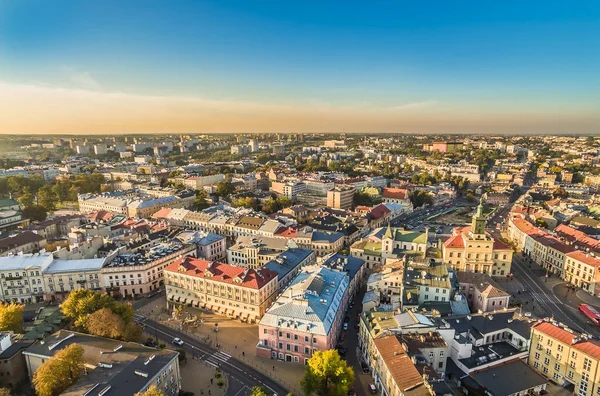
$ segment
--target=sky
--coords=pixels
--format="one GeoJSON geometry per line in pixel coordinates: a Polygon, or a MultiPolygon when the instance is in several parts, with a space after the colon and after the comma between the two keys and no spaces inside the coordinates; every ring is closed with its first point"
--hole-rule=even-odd
{"type": "Polygon", "coordinates": [[[566,133],[587,134],[600,132],[600,1],[399,1],[310,1],[109,0],[95,1],[67,0],[0,0],[0,134],[48,133],[103,134],[124,133],[317,132],[472,133],[566,133]]]}

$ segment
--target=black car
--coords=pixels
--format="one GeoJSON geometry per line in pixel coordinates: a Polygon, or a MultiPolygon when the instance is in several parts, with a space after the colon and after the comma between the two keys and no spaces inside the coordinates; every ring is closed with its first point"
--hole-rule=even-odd
{"type": "Polygon", "coordinates": [[[337,349],[338,352],[341,357],[345,356],[347,352],[347,348],[343,346],[338,346],[337,349]]]}

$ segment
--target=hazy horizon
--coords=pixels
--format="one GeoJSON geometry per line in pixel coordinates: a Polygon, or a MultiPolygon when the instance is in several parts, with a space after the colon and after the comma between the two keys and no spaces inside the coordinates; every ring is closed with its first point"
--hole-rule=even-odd
{"type": "Polygon", "coordinates": [[[482,4],[474,2],[427,5],[384,2],[369,6],[356,2],[332,3],[226,2],[104,2],[97,4],[67,0],[48,2],[25,0],[0,4],[0,134],[80,134],[223,133],[339,133],[468,134],[596,134],[600,132],[600,49],[596,42],[600,34],[600,8],[597,4],[529,3],[482,4]]]}

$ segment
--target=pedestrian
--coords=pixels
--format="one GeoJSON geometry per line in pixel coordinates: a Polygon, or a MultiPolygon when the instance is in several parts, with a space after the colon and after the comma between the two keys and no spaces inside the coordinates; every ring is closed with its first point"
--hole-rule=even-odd
{"type": "Polygon", "coordinates": [[[244,352],[243,350],[242,355],[245,356],[245,351],[244,352]]]}
{"type": "Polygon", "coordinates": [[[213,378],[211,378],[210,380],[211,386],[213,383],[213,378]]]}
{"type": "Polygon", "coordinates": [[[275,371],[275,366],[273,366],[273,371],[275,371]]]}

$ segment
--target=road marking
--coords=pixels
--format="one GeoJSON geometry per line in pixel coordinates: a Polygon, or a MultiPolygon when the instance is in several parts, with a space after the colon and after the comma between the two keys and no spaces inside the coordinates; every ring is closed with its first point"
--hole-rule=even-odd
{"type": "MultiPolygon", "coordinates": [[[[227,356],[227,360],[223,361],[223,363],[241,372],[245,372],[243,370],[227,361],[231,356],[225,353],[220,351],[214,352],[214,353],[195,346],[191,344],[185,343],[193,349],[197,349],[203,352],[212,354],[213,356],[219,354],[227,356]]],[[[146,324],[146,327],[150,328],[165,335],[170,338],[174,338],[173,335],[166,332],[150,324],[146,324]]],[[[268,385],[263,383],[254,377],[250,376],[257,382],[262,384],[272,392],[276,394],[276,391],[268,385]]],[[[216,368],[218,366],[214,363],[208,360],[203,360],[208,364],[216,368]]],[[[147,320],[148,318],[143,317],[147,320]]],[[[284,389],[286,388],[282,386],[284,389]]]]}
{"type": "Polygon", "coordinates": [[[246,385],[245,385],[233,396],[236,396],[240,394],[246,387],[246,385]]]}
{"type": "MultiPolygon", "coordinates": [[[[548,303],[554,305],[558,311],[562,313],[574,326],[578,328],[584,333],[587,332],[583,328],[573,321],[574,320],[558,306],[554,300],[556,300],[561,303],[556,297],[557,296],[552,295],[553,299],[546,294],[547,300],[548,298],[548,303]]],[[[541,294],[545,294],[541,286],[537,284],[533,278],[528,274],[526,270],[522,269],[518,264],[518,270],[522,272],[541,293],[541,294]]],[[[553,311],[550,306],[546,305],[550,313],[553,311]]],[[[517,262],[521,263],[519,260],[514,260],[517,262]]],[[[544,305],[546,304],[541,303],[544,305]]]]}

